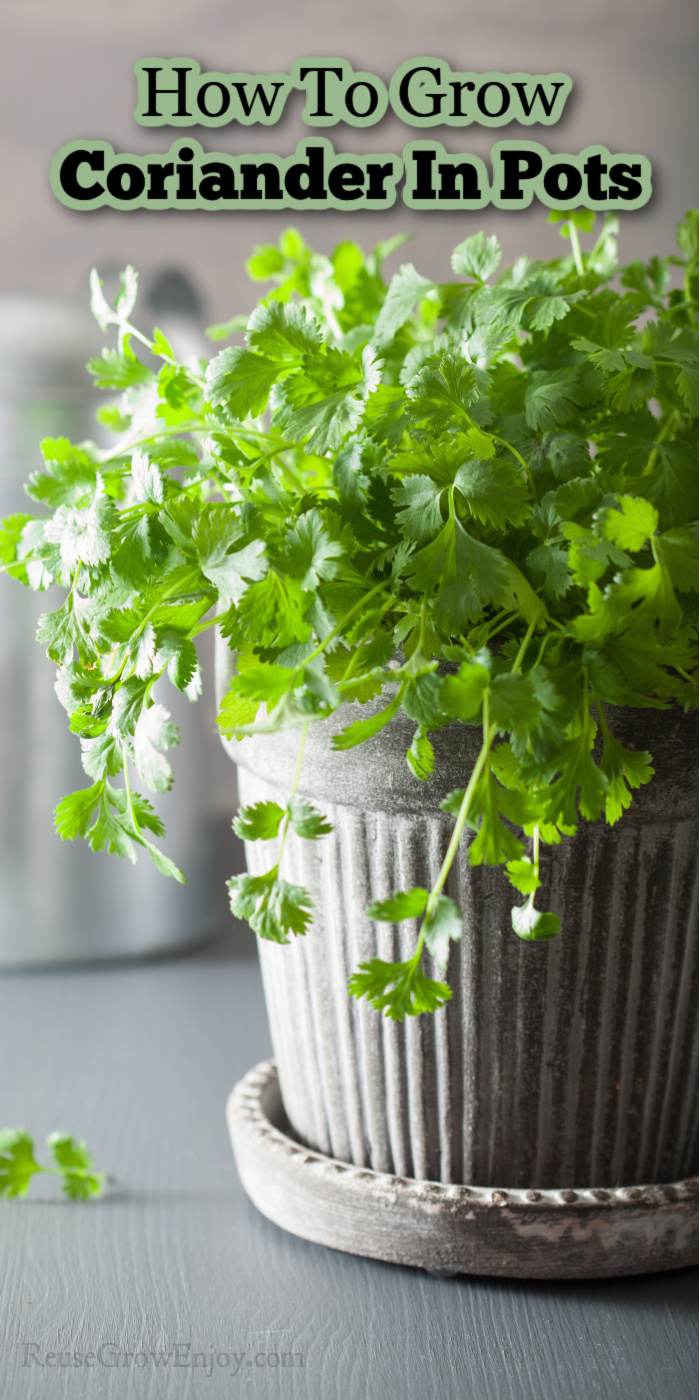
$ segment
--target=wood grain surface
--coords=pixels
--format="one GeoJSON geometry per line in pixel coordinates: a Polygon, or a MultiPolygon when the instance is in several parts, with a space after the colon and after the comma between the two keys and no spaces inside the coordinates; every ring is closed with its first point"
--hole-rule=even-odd
{"type": "Polygon", "coordinates": [[[4,975],[0,980],[0,1126],[25,1125],[38,1141],[55,1128],[86,1137],[97,1162],[115,1178],[103,1200],[80,1206],[57,1198],[55,1180],[40,1181],[25,1201],[0,1201],[0,1393],[4,1400],[129,1400],[133,1397],[277,1396],[292,1400],[557,1400],[689,1400],[694,1397],[696,1270],[600,1283],[551,1285],[478,1279],[439,1280],[418,1271],[345,1256],[287,1235],[261,1217],[244,1195],[235,1171],[223,1112],[229,1089],[270,1047],[257,964],[241,934],[193,957],[106,969],[4,975]]]}

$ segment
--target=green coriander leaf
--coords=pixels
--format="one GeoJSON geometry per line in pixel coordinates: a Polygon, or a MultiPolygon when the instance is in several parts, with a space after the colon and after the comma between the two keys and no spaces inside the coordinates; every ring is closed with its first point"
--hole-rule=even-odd
{"type": "Polygon", "coordinates": [[[96,387],[124,389],[130,386],[152,381],[153,377],[152,373],[137,357],[131,349],[129,335],[124,338],[122,351],[104,348],[100,357],[93,357],[88,361],[87,369],[94,376],[96,387]]]}
{"type": "Polygon", "coordinates": [[[313,509],[300,516],[295,527],[287,535],[285,549],[285,561],[288,572],[295,578],[300,578],[302,590],[314,591],[321,581],[332,579],[337,574],[340,560],[345,553],[344,543],[332,537],[319,510],[313,509]]]}
{"type": "MultiPolygon", "coordinates": [[[[489,763],[484,769],[474,790],[467,815],[467,822],[477,833],[470,846],[469,857],[472,864],[482,863],[495,865],[520,858],[522,852],[522,844],[503,823],[503,819],[516,826],[525,826],[537,817],[536,809],[532,796],[522,789],[506,787],[496,780],[489,763]]],[[[443,810],[455,816],[459,813],[466,790],[458,789],[450,793],[440,805],[443,810]]]]}
{"type": "Polygon", "coordinates": [[[474,368],[456,355],[446,355],[440,362],[438,367],[427,366],[418,372],[407,386],[408,410],[410,417],[426,426],[435,433],[442,432],[456,421],[468,414],[468,409],[478,396],[477,377],[474,368]]]}
{"type": "Polygon", "coordinates": [[[134,677],[128,679],[120,684],[114,695],[109,725],[109,733],[120,740],[132,737],[145,703],[150,684],[147,680],[134,677]]]}
{"type": "Polygon", "coordinates": [[[275,360],[299,360],[304,353],[315,350],[321,344],[321,332],[318,324],[309,313],[308,309],[296,303],[290,302],[285,305],[278,301],[274,300],[256,307],[247,324],[247,338],[250,345],[275,360]]]}
{"type": "Polygon", "coordinates": [[[251,643],[264,647],[285,647],[296,641],[305,641],[311,636],[311,628],[302,615],[305,605],[300,584],[296,580],[282,575],[276,568],[271,568],[264,579],[249,586],[239,606],[239,621],[245,635],[251,643]]]}
{"type": "Polygon", "coordinates": [[[609,568],[611,564],[623,568],[631,562],[628,555],[610,542],[604,541],[592,531],[572,521],[563,521],[562,532],[572,543],[568,552],[569,564],[574,582],[585,586],[598,580],[609,568]]]}
{"type": "Polygon", "coordinates": [[[87,836],[100,802],[102,791],[102,783],[98,781],[90,788],[77,791],[68,795],[59,802],[55,812],[55,829],[62,839],[72,840],[79,836],[83,837],[87,836]]]}
{"type": "Polygon", "coordinates": [[[373,339],[375,344],[380,347],[389,345],[396,333],[410,317],[417,302],[435,287],[434,283],[421,276],[410,263],[402,266],[392,279],[384,302],[374,327],[373,339]]]}
{"type": "Polygon", "coordinates": [[[131,313],[136,303],[138,287],[138,274],[132,265],[128,265],[124,270],[119,273],[119,288],[115,300],[115,308],[120,320],[127,320],[131,313]]]}
{"type": "Polygon", "coordinates": [[[469,237],[455,248],[451,256],[452,271],[458,276],[470,277],[480,282],[485,282],[499,266],[502,256],[501,248],[495,235],[488,237],[481,232],[469,237]]]}
{"type": "Polygon", "coordinates": [[[179,731],[171,720],[169,712],[160,704],[155,704],[147,708],[142,709],[135,727],[133,742],[135,764],[140,777],[150,791],[167,791],[172,786],[173,778],[172,767],[164,756],[164,750],[179,742],[179,731]]]}
{"type": "Polygon", "coordinates": [[[517,466],[509,461],[493,459],[489,460],[473,459],[464,463],[459,469],[455,478],[455,484],[471,515],[485,525],[489,525],[500,531],[505,531],[509,525],[521,525],[529,517],[532,504],[530,494],[517,466]]]}
{"type": "MultiPolygon", "coordinates": [[[[495,865],[519,858],[523,849],[521,841],[504,824],[503,819],[517,826],[525,825],[534,815],[532,801],[527,794],[516,789],[508,789],[498,782],[487,764],[475,789],[468,813],[468,823],[473,824],[480,818],[477,832],[469,848],[469,863],[495,865]]],[[[442,805],[445,810],[453,810],[458,794],[452,794],[442,805]]]]}
{"type": "Polygon", "coordinates": [[[530,675],[516,675],[506,672],[494,677],[491,684],[490,715],[499,733],[505,734],[511,731],[519,737],[525,737],[536,727],[540,719],[542,706],[533,679],[530,675]]]}
{"type": "Polygon", "coordinates": [[[352,506],[360,506],[367,500],[369,481],[363,469],[363,461],[362,444],[358,442],[350,442],[337,453],[333,469],[333,474],[341,500],[352,506]]]}
{"type": "Polygon", "coordinates": [[[596,528],[603,538],[611,541],[624,550],[635,552],[641,550],[646,542],[654,535],[658,526],[658,513],[648,501],[632,496],[627,495],[619,497],[619,508],[600,511],[596,517],[596,528]]]}
{"type": "Polygon", "coordinates": [[[557,431],[547,436],[543,444],[547,461],[556,479],[566,481],[573,477],[580,477],[585,473],[590,471],[591,463],[590,448],[587,439],[565,431],[557,431]]]}
{"type": "Polygon", "coordinates": [[[582,816],[590,821],[596,820],[605,810],[608,780],[595,763],[591,752],[594,742],[596,726],[592,723],[576,737],[565,742],[557,753],[556,762],[560,775],[547,791],[545,797],[546,819],[557,824],[573,827],[577,825],[577,801],[582,816]]]}
{"type": "Polygon", "coordinates": [[[434,770],[435,759],[433,745],[423,729],[419,727],[415,732],[411,745],[406,755],[408,763],[416,778],[425,781],[431,776],[434,770]]]}
{"type": "Polygon", "coordinates": [[[660,642],[671,641],[681,621],[681,609],[674,593],[670,573],[659,563],[648,569],[629,569],[615,576],[613,583],[605,590],[602,604],[615,621],[614,630],[620,630],[624,627],[657,635],[660,642]]]}
{"type": "Polygon", "coordinates": [[[605,814],[607,822],[612,825],[632,803],[632,794],[629,789],[637,789],[651,780],[655,770],[651,766],[651,757],[648,752],[628,750],[620,744],[604,725],[603,730],[603,754],[600,767],[608,783],[605,800],[605,814]]]}
{"type": "Polygon", "coordinates": [[[260,702],[247,699],[230,691],[223,697],[217,718],[217,724],[223,736],[230,739],[239,727],[250,724],[254,722],[258,711],[260,702]]]}
{"type": "Polygon", "coordinates": [[[406,683],[402,701],[403,712],[410,718],[425,728],[439,727],[441,721],[440,708],[440,700],[443,681],[432,669],[408,679],[406,683]]]}
{"type": "Polygon", "coordinates": [[[391,450],[399,447],[409,423],[409,419],[406,410],[407,403],[405,391],[401,387],[380,383],[367,399],[364,412],[364,423],[371,439],[380,446],[386,444],[391,450]]]}
{"type": "Polygon", "coordinates": [[[426,917],[424,927],[426,947],[435,959],[439,969],[444,973],[448,965],[450,942],[460,940],[463,934],[464,926],[461,910],[451,898],[441,895],[438,899],[431,914],[426,917]]]}
{"type": "Polygon", "coordinates": [[[543,587],[545,592],[554,599],[562,598],[571,586],[573,581],[569,568],[569,557],[567,551],[557,546],[547,544],[534,549],[527,557],[527,567],[543,578],[543,587]]]}
{"type": "Polygon", "coordinates": [[[146,582],[154,566],[158,563],[161,550],[157,548],[154,523],[147,513],[138,513],[127,519],[122,516],[116,529],[111,563],[112,573],[137,589],[146,582]]]}
{"type": "Polygon", "coordinates": [[[386,707],[367,719],[354,722],[345,728],[339,733],[333,736],[330,746],[335,750],[346,750],[356,746],[375,736],[385,727],[398,711],[403,697],[403,688],[400,688],[394,698],[386,707]]]}
{"type": "Polygon", "coordinates": [[[513,331],[525,320],[532,331],[547,333],[556,322],[565,318],[571,307],[586,294],[582,292],[566,293],[560,285],[560,274],[552,270],[547,270],[523,257],[519,259],[498,285],[481,288],[474,300],[472,318],[477,325],[500,325],[513,331]]]}
{"type": "Polygon", "coordinates": [[[192,544],[196,550],[202,572],[218,591],[222,607],[226,609],[233,604],[239,603],[250,583],[262,580],[268,568],[264,541],[257,539],[236,550],[232,550],[232,545],[238,541],[240,528],[227,507],[210,507],[196,522],[192,535],[192,544]]]}
{"type": "Polygon", "coordinates": [[[440,500],[444,487],[433,481],[430,477],[419,474],[408,478],[391,492],[392,499],[399,508],[395,518],[406,538],[422,541],[432,537],[442,528],[443,522],[440,500]]]}
{"type": "Polygon", "coordinates": [[[289,804],[290,823],[296,833],[303,839],[314,840],[332,832],[333,828],[326,818],[303,799],[297,798],[291,798],[289,804]]]}
{"type": "Polygon", "coordinates": [[[366,911],[369,918],[375,921],[394,924],[410,918],[417,918],[421,916],[426,908],[428,897],[428,891],[419,887],[404,891],[399,891],[386,900],[373,902],[366,911]]]}
{"type": "Polygon", "coordinates": [[[417,588],[430,594],[438,587],[433,611],[436,623],[450,634],[461,633],[470,621],[478,620],[487,601],[516,611],[518,606],[514,589],[515,582],[523,595],[528,586],[523,576],[499,551],[477,540],[467,532],[457,519],[452,516],[445,524],[437,537],[411,557],[404,571],[417,588]]]}
{"type": "Polygon", "coordinates": [[[665,532],[656,538],[654,543],[657,556],[663,569],[667,571],[675,588],[682,592],[698,592],[698,529],[696,525],[665,532]]]}
{"type": "Polygon", "coordinates": [[[545,494],[541,501],[539,511],[548,517],[548,524],[554,524],[558,521],[570,523],[576,515],[589,512],[600,501],[601,491],[595,482],[585,478],[574,478],[567,481],[553,491],[545,494]]]}
{"type": "Polygon", "coordinates": [[[0,1129],[0,1195],[12,1198],[25,1195],[33,1176],[43,1169],[34,1159],[34,1142],[25,1129],[0,1129]]]}
{"type": "Polygon", "coordinates": [[[256,418],[265,408],[272,388],[282,373],[289,370],[286,360],[272,359],[267,356],[242,347],[229,347],[218,354],[208,365],[206,377],[207,398],[214,406],[225,405],[235,418],[243,419],[249,414],[256,418]]]}
{"type": "Polygon", "coordinates": [[[74,646],[81,661],[92,662],[96,655],[96,645],[92,635],[95,610],[91,601],[71,592],[60,609],[54,612],[41,615],[38,623],[37,640],[46,644],[49,657],[60,665],[71,662],[74,646]]]}
{"type": "Polygon", "coordinates": [[[119,318],[107,302],[102,289],[103,283],[99,277],[96,269],[92,269],[90,277],[91,301],[91,311],[102,330],[106,332],[110,324],[118,322],[119,318]]]}
{"type": "Polygon", "coordinates": [[[175,358],[173,350],[169,342],[162,331],[156,326],[153,332],[152,349],[153,353],[168,357],[170,360],[175,358]]]}
{"type": "Polygon", "coordinates": [[[0,563],[6,566],[15,566],[7,569],[14,577],[24,584],[28,584],[26,565],[19,560],[18,553],[24,528],[31,521],[31,517],[21,514],[13,514],[0,522],[0,563]]]}
{"type": "Polygon", "coordinates": [[[452,995],[451,989],[445,984],[428,978],[423,972],[419,962],[413,961],[391,963],[374,958],[360,964],[358,971],[349,979],[348,990],[351,995],[357,998],[367,997],[374,1009],[385,1012],[386,1016],[392,1020],[403,1021],[407,1015],[416,1015],[434,1011],[451,999],[452,995]]]}
{"type": "Polygon", "coordinates": [[[281,251],[273,245],[257,245],[255,252],[246,262],[246,270],[250,279],[264,281],[274,276],[283,268],[285,260],[281,251]]]}
{"type": "MultiPolygon", "coordinates": [[[[81,737],[80,741],[83,767],[85,772],[97,781],[107,775],[114,776],[123,767],[123,757],[121,745],[113,736],[106,733],[93,737],[81,737]]],[[[78,834],[84,835],[82,831],[78,834]]]]}
{"type": "Polygon", "coordinates": [[[254,931],[262,938],[281,943],[289,943],[289,934],[300,935],[305,934],[311,918],[312,904],[308,893],[301,887],[290,884],[279,877],[275,869],[262,876],[240,875],[232,877],[228,884],[232,912],[240,917],[247,919],[254,931]]]}
{"type": "Polygon", "coordinates": [[[511,914],[513,930],[525,941],[545,941],[556,937],[561,931],[561,920],[552,913],[540,912],[535,909],[531,898],[524,906],[512,908],[511,914]]]}
{"type": "Polygon", "coordinates": [[[461,664],[457,674],[445,678],[442,689],[441,698],[442,709],[453,718],[468,722],[477,718],[481,710],[484,694],[490,684],[490,672],[481,662],[487,662],[490,666],[490,654],[480,652],[477,657],[461,664]]]}
{"type": "Polygon", "coordinates": [[[548,431],[573,421],[578,414],[581,405],[585,400],[585,393],[576,380],[574,372],[570,369],[534,371],[525,392],[525,413],[528,426],[537,432],[548,431]]]}
{"type": "Polygon", "coordinates": [[[93,566],[106,562],[110,557],[112,546],[111,530],[116,523],[116,513],[111,501],[105,496],[103,484],[98,484],[93,504],[86,511],[67,506],[60,506],[50,520],[46,521],[44,527],[46,539],[60,545],[61,559],[66,569],[73,570],[80,561],[88,565],[93,566]]]}
{"type": "Polygon", "coordinates": [[[179,883],[183,884],[187,882],[184,873],[177,867],[173,861],[151,843],[146,841],[144,843],[151,860],[153,864],[160,873],[167,877],[173,878],[179,883]]]}
{"type": "Polygon", "coordinates": [[[40,443],[46,466],[46,472],[32,472],[25,488],[28,495],[54,509],[60,505],[86,505],[92,499],[95,489],[98,466],[90,452],[84,448],[75,446],[65,438],[55,439],[46,438],[40,443]]]}
{"type": "Polygon", "coordinates": [[[85,1142],[74,1140],[70,1135],[54,1132],[46,1140],[51,1149],[52,1156],[57,1165],[68,1170],[75,1169],[88,1169],[93,1167],[93,1161],[85,1142]]]}
{"type": "Polygon", "coordinates": [[[140,630],[130,646],[128,651],[129,661],[133,663],[133,668],[135,676],[142,680],[153,673],[156,650],[156,634],[154,624],[149,622],[140,630]]]}
{"type": "Polygon", "coordinates": [[[510,883],[524,895],[531,895],[542,885],[536,874],[535,866],[529,857],[524,856],[518,859],[509,861],[505,864],[510,883]]]}
{"type": "Polygon", "coordinates": [[[623,414],[640,407],[654,394],[657,386],[657,374],[649,357],[641,355],[642,365],[630,364],[622,371],[611,376],[606,385],[606,391],[609,396],[612,408],[623,414]]]}
{"type": "Polygon", "coordinates": [[[295,671],[285,666],[257,662],[256,658],[256,663],[239,669],[232,679],[226,699],[230,695],[243,699],[254,701],[257,707],[260,703],[265,702],[269,711],[273,709],[290,688],[295,678],[295,671]]]}
{"type": "Polygon", "coordinates": [[[604,347],[584,337],[580,337],[571,342],[573,348],[584,353],[593,364],[605,374],[626,369],[627,363],[623,349],[604,347]]]}
{"type": "Polygon", "coordinates": [[[156,505],[162,504],[164,499],[164,492],[163,479],[158,464],[150,460],[147,452],[138,450],[133,453],[131,469],[132,479],[134,483],[134,500],[138,502],[150,503],[156,505]]]}
{"type": "Polygon", "coordinates": [[[85,1200],[101,1194],[105,1173],[94,1171],[92,1158],[84,1141],[75,1140],[70,1135],[54,1132],[46,1140],[54,1161],[63,1173],[62,1191],[70,1200],[85,1200]]]}
{"type": "Polygon", "coordinates": [[[316,353],[305,358],[303,370],[297,371],[280,384],[273,397],[275,423],[284,434],[298,442],[305,441],[305,451],[319,455],[340,448],[348,433],[357,429],[362,418],[364,401],[378,383],[379,369],[368,346],[363,352],[361,365],[354,356],[323,345],[316,353]]]}
{"type": "Polygon", "coordinates": [[[698,412],[698,346],[697,333],[687,327],[677,329],[666,321],[652,321],[645,325],[643,331],[644,352],[652,356],[657,368],[668,365],[674,373],[675,386],[687,411],[696,417],[698,412]]]}
{"type": "Polygon", "coordinates": [[[201,689],[201,685],[196,646],[193,640],[166,628],[157,630],[157,650],[154,669],[158,669],[167,663],[168,676],[172,684],[179,690],[188,694],[188,698],[194,699],[201,689]]]}
{"type": "Polygon", "coordinates": [[[241,839],[250,841],[274,839],[278,833],[280,824],[285,816],[284,809],[273,801],[263,801],[240,809],[237,815],[233,820],[233,828],[235,832],[241,839]]]}

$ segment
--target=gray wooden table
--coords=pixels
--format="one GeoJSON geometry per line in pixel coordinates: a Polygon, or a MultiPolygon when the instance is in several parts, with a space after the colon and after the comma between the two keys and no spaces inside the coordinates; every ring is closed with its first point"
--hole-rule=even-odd
{"type": "Polygon", "coordinates": [[[270,1049],[257,963],[241,933],[195,956],[144,965],[6,975],[0,979],[0,1126],[24,1125],[39,1139],[55,1128],[86,1137],[98,1163],[116,1178],[103,1200],[80,1206],[56,1198],[56,1184],[47,1178],[23,1201],[0,1201],[0,1393],[4,1400],[80,1400],[95,1397],[214,1397],[244,1394],[327,1400],[669,1400],[694,1396],[696,1270],[603,1283],[546,1285],[485,1279],[437,1280],[417,1271],[357,1259],[302,1242],[280,1231],[255,1212],[238,1183],[225,1127],[224,1103],[232,1084],[270,1049]]]}

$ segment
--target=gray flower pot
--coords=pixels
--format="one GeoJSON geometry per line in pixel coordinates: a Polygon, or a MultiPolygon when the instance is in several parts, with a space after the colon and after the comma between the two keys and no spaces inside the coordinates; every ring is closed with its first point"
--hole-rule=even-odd
{"type": "MultiPolygon", "coordinates": [[[[456,724],[436,734],[436,772],[426,784],[415,780],[404,759],[414,726],[400,714],[374,739],[347,754],[330,751],[330,735],[369,710],[352,704],[309,730],[299,789],[333,822],[333,834],[317,842],[288,839],[282,868],[285,877],[310,889],[316,910],[309,934],[286,947],[260,942],[260,956],[283,1105],[293,1138],[321,1154],[375,1172],[444,1183],[534,1191],[629,1187],[677,1181],[694,1173],[697,1147],[696,1059],[697,1055],[697,725],[693,714],[610,709],[608,723],[625,746],[650,749],[657,774],[615,826],[585,823],[578,835],[544,852],[542,903],[561,915],[565,930],[552,943],[525,944],[511,931],[510,908],[519,899],[499,869],[469,866],[466,834],[446,887],[464,910],[465,934],[451,952],[448,974],[454,999],[436,1014],[395,1024],[346,994],[347,978],[367,957],[404,958],[412,952],[418,927],[373,925],[364,912],[369,902],[411,885],[432,885],[454,824],[438,807],[446,792],[466,784],[479,748],[480,731],[456,724]]],[[[284,798],[292,779],[299,735],[295,730],[226,744],[238,766],[241,803],[284,798]]],[[[250,871],[261,874],[272,863],[273,843],[251,843],[246,852],[250,871]]]]}

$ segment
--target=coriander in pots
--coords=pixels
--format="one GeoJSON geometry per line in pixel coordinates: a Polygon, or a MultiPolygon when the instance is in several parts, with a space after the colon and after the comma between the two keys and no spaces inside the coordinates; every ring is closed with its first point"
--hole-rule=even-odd
{"type": "Polygon", "coordinates": [[[694,1100],[688,1082],[693,1046],[697,829],[692,753],[696,691],[697,214],[679,225],[680,256],[617,269],[614,218],[583,253],[593,216],[567,215],[571,255],[542,264],[522,258],[502,273],[497,241],[477,233],[454,249],[452,282],[434,285],[406,264],[387,286],[380,272],[386,244],[367,257],[350,242],[320,258],[292,230],[250,259],[251,275],[276,283],[251,316],[212,329],[213,336],[246,335],[199,367],[178,364],[160,331],[148,340],[131,323],[136,277],[129,271],[114,309],[93,280],[93,308],[104,329],[116,324],[119,344],[96,366],[102,382],[125,393],[110,413],[121,440],[105,455],[82,445],[49,464],[62,498],[42,530],[21,518],[4,524],[5,568],[63,582],[69,595],[40,625],[93,784],[59,804],[58,834],[130,855],[142,845],[165,873],[181,878],[151,837],[162,834],[131,776],[155,791],[171,785],[165,749],[175,738],[161,683],[187,688],[195,669],[197,636],[215,626],[220,637],[221,731],[239,767],[243,804],[234,825],[247,844],[249,872],[230,881],[232,908],[257,931],[278,1067],[263,1066],[235,1091],[228,1111],[240,1168],[248,1191],[271,1219],[325,1244],[441,1270],[572,1277],[675,1266],[693,1257],[694,1100]],[[156,358],[154,370],[134,353],[138,341],[156,358]]]}

